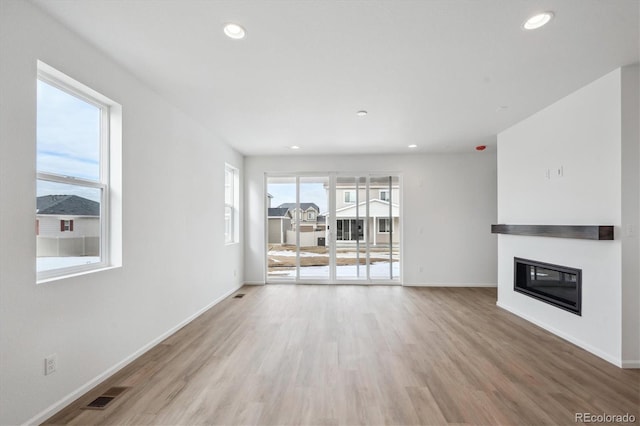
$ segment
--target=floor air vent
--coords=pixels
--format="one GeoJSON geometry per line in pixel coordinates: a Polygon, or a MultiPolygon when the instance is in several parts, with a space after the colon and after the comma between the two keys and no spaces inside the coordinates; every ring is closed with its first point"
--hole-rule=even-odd
{"type": "Polygon", "coordinates": [[[239,293],[241,294],[237,294],[233,297],[236,298],[241,298],[245,296],[245,294],[239,293]]]}
{"type": "Polygon", "coordinates": [[[100,396],[95,399],[82,408],[100,410],[104,409],[115,399],[123,393],[129,388],[127,387],[112,387],[105,392],[100,396]]]}

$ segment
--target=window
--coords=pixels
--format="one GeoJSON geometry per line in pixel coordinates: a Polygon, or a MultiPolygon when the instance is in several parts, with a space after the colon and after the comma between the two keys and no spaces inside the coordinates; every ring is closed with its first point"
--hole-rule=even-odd
{"type": "Polygon", "coordinates": [[[239,203],[238,182],[238,171],[235,167],[225,164],[225,244],[231,244],[239,241],[238,228],[239,230],[239,216],[238,207],[239,203]]]}
{"type": "MultiPolygon", "coordinates": [[[[111,184],[111,165],[120,164],[112,153],[119,150],[121,138],[120,126],[121,110],[119,105],[89,88],[41,62],[38,61],[36,142],[37,186],[36,213],[36,249],[38,282],[81,272],[99,269],[119,264],[119,255],[114,255],[113,241],[120,242],[121,235],[110,234],[112,214],[121,212],[119,204],[110,210],[111,184]]],[[[114,176],[119,177],[119,171],[114,176]]]]}
{"type": "Polygon", "coordinates": [[[73,231],[73,220],[61,220],[60,223],[60,228],[61,232],[66,232],[64,231],[71,232],[73,231]]]}
{"type": "Polygon", "coordinates": [[[389,201],[389,191],[387,190],[380,190],[379,193],[379,199],[383,201],[389,201]]]}
{"type": "Polygon", "coordinates": [[[390,231],[390,227],[391,227],[389,218],[378,218],[378,232],[381,233],[389,233],[390,231]]]}
{"type": "Polygon", "coordinates": [[[344,194],[344,202],[347,203],[354,203],[356,202],[356,198],[355,191],[345,191],[344,194]]]}
{"type": "Polygon", "coordinates": [[[310,210],[309,212],[308,210],[307,216],[308,220],[312,221],[316,219],[316,214],[315,210],[310,210]]]}

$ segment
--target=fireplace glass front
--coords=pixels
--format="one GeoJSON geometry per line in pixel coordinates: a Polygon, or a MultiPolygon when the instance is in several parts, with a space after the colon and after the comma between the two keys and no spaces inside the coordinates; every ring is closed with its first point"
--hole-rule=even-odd
{"type": "Polygon", "coordinates": [[[514,290],[566,310],[581,316],[581,281],[582,271],[578,269],[519,258],[514,258],[514,290]]]}

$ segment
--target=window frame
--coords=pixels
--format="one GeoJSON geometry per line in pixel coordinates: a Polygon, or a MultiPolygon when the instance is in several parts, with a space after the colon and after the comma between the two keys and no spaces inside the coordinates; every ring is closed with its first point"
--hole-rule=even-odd
{"type": "Polygon", "coordinates": [[[230,245],[239,243],[239,169],[225,162],[224,173],[224,190],[224,241],[225,245],[230,245]]]}
{"type": "Polygon", "coordinates": [[[391,219],[387,217],[379,217],[377,218],[378,222],[378,233],[381,234],[388,234],[390,230],[392,225],[391,223],[391,219]],[[385,224],[385,226],[381,226],[381,222],[385,224]],[[381,229],[384,228],[384,230],[381,229]]]}
{"type": "MultiPolygon", "coordinates": [[[[40,81],[98,108],[100,112],[99,163],[99,179],[95,180],[36,170],[35,182],[41,181],[57,183],[86,188],[96,189],[100,190],[100,261],[88,264],[77,265],[40,271],[36,271],[37,284],[54,280],[62,279],[80,274],[98,271],[121,265],[121,255],[119,250],[115,256],[114,240],[121,244],[121,234],[114,236],[112,226],[113,217],[110,202],[112,195],[112,158],[114,151],[121,152],[121,106],[98,92],[48,65],[38,60],[36,81],[40,81]]],[[[36,163],[38,157],[36,139],[36,163]]],[[[119,175],[120,168],[114,174],[119,175]]],[[[37,221],[37,210],[34,214],[37,221]]],[[[36,237],[40,235],[39,228],[36,237]]]]}
{"type": "Polygon", "coordinates": [[[344,190],[343,195],[344,203],[347,204],[355,204],[356,202],[356,191],[354,190],[344,190]],[[349,198],[349,200],[346,199],[349,198]]]}

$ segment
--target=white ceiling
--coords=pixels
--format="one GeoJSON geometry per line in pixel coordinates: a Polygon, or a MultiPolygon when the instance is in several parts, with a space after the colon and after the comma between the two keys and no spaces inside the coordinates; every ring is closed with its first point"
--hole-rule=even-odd
{"type": "Polygon", "coordinates": [[[494,145],[497,133],[621,65],[639,62],[640,3],[636,0],[429,0],[415,1],[189,0],[33,0],[38,5],[122,64],[177,106],[207,126],[230,145],[247,155],[277,154],[406,153],[408,144],[417,144],[420,152],[468,151],[478,144],[494,145]],[[524,32],[521,27],[525,19],[539,11],[553,10],[555,18],[542,29],[524,32]],[[221,30],[225,22],[237,22],[247,29],[247,37],[241,41],[228,39],[221,30]],[[367,117],[356,117],[356,110],[369,110],[367,117]],[[290,145],[300,145],[300,151],[289,150],[290,145]]]}

